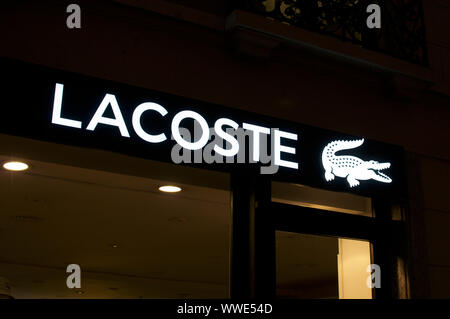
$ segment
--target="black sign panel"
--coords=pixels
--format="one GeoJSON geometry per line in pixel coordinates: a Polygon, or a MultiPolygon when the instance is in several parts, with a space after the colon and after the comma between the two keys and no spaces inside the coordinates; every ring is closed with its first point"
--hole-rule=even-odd
{"type": "Polygon", "coordinates": [[[136,87],[2,58],[1,63],[4,82],[2,89],[2,114],[0,118],[0,132],[63,144],[102,149],[144,158],[225,171],[231,170],[239,162],[260,159],[261,173],[270,174],[273,179],[340,191],[351,192],[369,196],[401,197],[404,189],[403,162],[403,150],[399,147],[345,134],[255,114],[143,88],[136,87]],[[228,135],[239,147],[239,153],[226,158],[214,151],[214,147],[221,147],[222,152],[233,152],[233,142],[219,138],[220,130],[227,132],[253,133],[242,139],[228,135]],[[203,136],[201,122],[212,130],[213,135],[203,136]],[[181,147],[182,140],[197,150],[190,151],[181,147]],[[193,140],[181,133],[179,127],[186,127],[193,140]],[[262,140],[267,141],[267,150],[263,148],[262,140]],[[174,132],[179,132],[180,136],[174,139],[174,132]],[[259,143],[255,143],[255,136],[259,137],[259,143]],[[259,158],[255,157],[260,152],[259,158]]]}

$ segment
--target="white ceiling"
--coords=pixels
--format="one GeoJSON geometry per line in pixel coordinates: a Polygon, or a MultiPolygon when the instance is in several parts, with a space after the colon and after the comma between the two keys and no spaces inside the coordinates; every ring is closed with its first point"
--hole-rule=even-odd
{"type": "Polygon", "coordinates": [[[167,298],[185,295],[191,297],[227,297],[228,285],[229,227],[229,192],[224,190],[179,184],[184,190],[177,194],[160,193],[157,189],[164,181],[34,161],[28,161],[31,170],[20,173],[12,173],[4,170],[0,170],[0,226],[0,276],[6,277],[11,282],[14,297],[108,297],[115,296],[136,298],[140,296],[167,298]],[[84,295],[75,294],[65,286],[65,267],[72,263],[81,265],[84,295]]]}

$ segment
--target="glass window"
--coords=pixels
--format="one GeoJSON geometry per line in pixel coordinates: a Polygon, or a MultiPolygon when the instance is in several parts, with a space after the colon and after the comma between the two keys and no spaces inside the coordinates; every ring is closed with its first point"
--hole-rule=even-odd
{"type": "MultiPolygon", "coordinates": [[[[21,172],[13,172],[0,168],[0,294],[20,298],[228,298],[229,270],[230,199],[227,175],[140,160],[142,176],[89,168],[84,168],[29,159],[25,160],[29,166],[28,170],[21,172]],[[81,270],[81,287],[71,289],[66,285],[69,275],[66,271],[69,264],[79,265],[81,270]],[[163,193],[158,188],[164,185],[176,185],[182,189],[177,193],[163,193]]],[[[133,159],[121,155],[119,167],[138,171],[138,167],[133,159]]],[[[107,153],[103,166],[111,169],[115,154],[107,153]]],[[[78,152],[87,152],[93,156],[103,153],[79,148],[78,152]]],[[[72,284],[76,284],[76,278],[72,277],[72,284]]],[[[9,159],[1,157],[2,163],[9,159]]]]}
{"type": "Polygon", "coordinates": [[[348,193],[335,192],[321,189],[314,188],[302,185],[277,182],[272,182],[272,201],[294,205],[344,213],[364,216],[369,217],[373,217],[371,200],[370,198],[348,193]]]}
{"type": "Polygon", "coordinates": [[[295,233],[276,231],[276,262],[277,294],[278,298],[307,299],[372,299],[372,289],[367,286],[367,278],[371,274],[365,271],[370,263],[371,252],[370,243],[365,241],[295,233]]]}

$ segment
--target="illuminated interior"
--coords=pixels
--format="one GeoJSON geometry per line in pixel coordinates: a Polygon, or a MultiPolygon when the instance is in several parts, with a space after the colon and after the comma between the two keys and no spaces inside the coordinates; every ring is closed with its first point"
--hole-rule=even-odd
{"type": "MultiPolygon", "coordinates": [[[[23,172],[12,172],[0,168],[0,286],[10,286],[8,294],[15,298],[226,298],[229,294],[229,255],[230,199],[227,174],[184,168],[180,170],[178,166],[136,159],[101,151],[85,150],[39,142],[1,136],[5,153],[9,146],[29,145],[30,154],[24,157],[31,168],[23,172]],[[78,264],[81,269],[81,288],[69,289],[66,285],[68,264],[78,264]],[[86,167],[41,161],[33,158],[33,147],[37,154],[45,154],[57,161],[67,158],[86,167]],[[176,193],[163,193],[158,188],[162,185],[177,185],[183,190],[176,193]],[[86,156],[84,160],[77,159],[76,156],[86,156]],[[67,152],[72,152],[73,156],[67,156],[67,152]]],[[[7,160],[6,156],[0,156],[0,161],[7,160]]]]}
{"type": "MultiPolygon", "coordinates": [[[[3,287],[9,287],[9,294],[15,298],[229,298],[230,248],[230,187],[228,174],[139,159],[97,150],[89,150],[0,135],[4,154],[9,154],[20,144],[26,152],[18,156],[31,166],[29,170],[16,172],[0,169],[0,281],[3,287]],[[78,264],[81,268],[81,289],[69,289],[66,285],[68,264],[78,264]],[[168,193],[160,191],[160,186],[178,186],[180,192],[168,193]]],[[[277,295],[282,298],[372,298],[372,291],[365,285],[368,274],[365,269],[370,262],[370,243],[358,240],[276,231],[277,295]]],[[[272,183],[273,200],[291,204],[371,217],[371,199],[354,195],[330,192],[299,185],[272,183]]],[[[0,154],[0,161],[6,162],[11,157],[0,154]]]]}
{"type": "MultiPolygon", "coordinates": [[[[281,231],[276,231],[277,283],[277,294],[279,298],[300,299],[372,299],[372,288],[367,286],[367,279],[371,273],[367,272],[367,268],[371,263],[371,244],[367,241],[310,234],[304,234],[281,231]]],[[[322,190],[299,185],[272,182],[272,200],[278,202],[305,207],[315,208],[335,212],[372,217],[371,200],[365,197],[322,190]]]]}

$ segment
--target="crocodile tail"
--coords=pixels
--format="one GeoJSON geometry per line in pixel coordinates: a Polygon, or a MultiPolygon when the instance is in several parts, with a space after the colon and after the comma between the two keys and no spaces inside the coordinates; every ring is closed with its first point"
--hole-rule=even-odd
{"type": "Polygon", "coordinates": [[[327,154],[331,156],[335,156],[334,155],[337,151],[356,148],[360,146],[364,143],[364,138],[357,140],[336,140],[331,142],[325,147],[323,151],[323,155],[327,154]]]}

